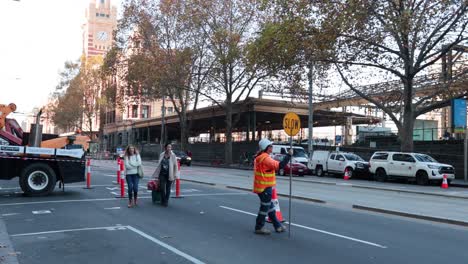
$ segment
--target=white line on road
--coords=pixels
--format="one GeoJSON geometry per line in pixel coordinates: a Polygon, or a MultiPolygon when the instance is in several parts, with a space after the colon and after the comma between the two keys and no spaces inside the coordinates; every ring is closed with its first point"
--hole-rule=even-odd
{"type": "Polygon", "coordinates": [[[116,226],[100,227],[86,228],[74,229],[70,229],[50,231],[38,232],[31,233],[15,234],[10,236],[13,237],[32,236],[39,235],[59,233],[74,232],[82,231],[101,230],[115,231],[116,230],[129,230],[157,244],[188,260],[196,264],[203,264],[205,263],[175,248],[147,234],[142,231],[135,228],[131,226],[122,226],[118,225],[116,226]]]}
{"type": "Polygon", "coordinates": [[[186,194],[182,195],[185,197],[189,197],[206,196],[214,196],[231,195],[247,195],[247,193],[210,193],[206,194],[186,194]]]}
{"type": "Polygon", "coordinates": [[[103,208],[106,210],[114,210],[121,209],[121,207],[112,207],[108,208],[103,208]]]}
{"type": "MultiPolygon", "coordinates": [[[[333,236],[338,237],[349,240],[365,244],[381,248],[386,248],[388,247],[382,245],[363,240],[358,239],[338,234],[318,229],[309,227],[302,225],[291,223],[291,225],[313,231],[333,236]]],[[[238,212],[249,215],[256,216],[258,216],[256,214],[225,206],[219,206],[222,208],[229,210],[238,212]]]]}
{"type": "Polygon", "coordinates": [[[19,213],[5,213],[7,214],[2,214],[2,216],[10,216],[19,215],[19,213]]]}
{"type": "Polygon", "coordinates": [[[97,230],[110,230],[108,231],[117,230],[125,230],[125,227],[123,226],[110,226],[106,227],[98,227],[90,228],[72,229],[58,230],[52,231],[48,231],[31,233],[15,234],[10,236],[12,237],[29,236],[47,234],[59,233],[72,232],[82,231],[97,230]]]}
{"type": "Polygon", "coordinates": [[[144,237],[153,242],[165,248],[182,257],[192,262],[193,263],[199,264],[203,264],[205,263],[201,261],[177,249],[153,237],[131,226],[127,226],[128,229],[138,234],[143,237],[144,237]]]}
{"type": "Polygon", "coordinates": [[[41,210],[37,211],[32,211],[33,214],[49,214],[52,212],[49,210],[41,210]]]}
{"type": "MultiPolygon", "coordinates": [[[[113,197],[114,198],[98,198],[92,199],[70,200],[65,200],[45,201],[35,202],[13,203],[0,203],[0,207],[5,206],[27,205],[39,204],[58,203],[63,203],[84,202],[106,201],[121,201],[117,198],[113,197]]],[[[183,195],[184,197],[199,196],[212,196],[233,195],[247,195],[247,193],[208,193],[206,194],[191,194],[183,195]]],[[[148,196],[144,196],[140,197],[137,198],[141,199],[149,199],[152,197],[148,196]]],[[[117,195],[115,196],[120,196],[120,194],[118,193],[113,192],[111,193],[117,195]]]]}

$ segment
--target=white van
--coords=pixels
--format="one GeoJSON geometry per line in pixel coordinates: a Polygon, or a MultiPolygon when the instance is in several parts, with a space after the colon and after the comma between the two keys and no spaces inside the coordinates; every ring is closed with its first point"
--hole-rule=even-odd
{"type": "MultiPolygon", "coordinates": [[[[293,146],[293,158],[296,162],[301,163],[307,166],[308,164],[308,156],[306,152],[303,147],[297,146],[293,146]]],[[[273,145],[272,155],[281,154],[287,154],[290,147],[289,145],[273,145]]]]}

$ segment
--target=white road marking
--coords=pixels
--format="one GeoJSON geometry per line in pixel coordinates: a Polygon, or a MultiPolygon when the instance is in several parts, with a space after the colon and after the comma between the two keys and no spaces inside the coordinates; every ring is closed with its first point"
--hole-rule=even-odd
{"type": "Polygon", "coordinates": [[[19,215],[19,213],[5,213],[7,214],[2,214],[2,216],[10,216],[19,215]]]}
{"type": "Polygon", "coordinates": [[[53,231],[49,231],[30,233],[26,233],[10,235],[12,237],[31,236],[36,235],[51,234],[56,233],[75,232],[80,231],[99,230],[107,230],[111,231],[118,230],[125,230],[125,227],[121,226],[110,226],[106,227],[99,227],[89,228],[73,229],[57,230],[53,231]]]}
{"type": "MultiPolygon", "coordinates": [[[[382,245],[363,240],[358,239],[338,234],[318,229],[309,227],[302,225],[291,223],[291,225],[313,231],[333,236],[338,237],[349,240],[365,244],[381,248],[386,248],[388,247],[382,245]]],[[[256,216],[258,215],[253,213],[252,213],[233,208],[224,206],[219,206],[222,208],[233,211],[238,212],[249,215],[256,216]]]]}
{"type": "Polygon", "coordinates": [[[127,226],[128,229],[153,242],[165,248],[182,257],[192,262],[193,263],[200,264],[204,264],[204,262],[193,257],[169,245],[145,233],[131,226],[127,226]]]}
{"type": "Polygon", "coordinates": [[[11,235],[11,237],[15,237],[30,236],[50,234],[58,233],[75,232],[81,231],[102,230],[114,231],[119,230],[129,230],[163,247],[195,264],[204,264],[204,262],[193,257],[155,238],[131,226],[125,226],[115,225],[117,226],[99,227],[89,228],[71,229],[59,230],[29,233],[15,234],[11,235]]]}
{"type": "MultiPolygon", "coordinates": [[[[108,201],[118,201],[120,200],[114,197],[113,197],[111,198],[98,198],[92,199],[70,200],[66,200],[44,201],[34,202],[12,203],[0,203],[0,207],[5,206],[29,205],[38,204],[60,203],[64,203],[85,202],[108,201]]],[[[220,193],[190,194],[184,195],[184,197],[211,196],[233,195],[247,195],[247,193],[242,193],[238,192],[240,193],[220,193]]],[[[148,196],[144,196],[140,197],[137,198],[141,199],[149,199],[152,197],[148,196]]],[[[116,193],[115,192],[111,193],[116,195],[120,197],[120,193],[116,193]]]]}
{"type": "Polygon", "coordinates": [[[206,194],[190,194],[182,195],[185,197],[189,197],[206,196],[214,196],[231,195],[249,195],[246,193],[210,193],[206,194]]]}
{"type": "Polygon", "coordinates": [[[33,214],[49,214],[52,212],[49,210],[41,210],[37,211],[32,211],[33,214]]]}
{"type": "Polygon", "coordinates": [[[117,210],[122,208],[120,207],[111,207],[109,208],[105,208],[103,209],[110,210],[117,210]]]}
{"type": "Polygon", "coordinates": [[[106,189],[113,191],[114,190],[119,190],[120,188],[119,187],[115,187],[111,188],[110,187],[106,187],[106,189]]]}

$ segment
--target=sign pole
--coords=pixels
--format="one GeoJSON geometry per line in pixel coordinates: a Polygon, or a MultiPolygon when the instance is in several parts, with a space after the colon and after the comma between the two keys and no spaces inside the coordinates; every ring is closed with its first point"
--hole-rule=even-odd
{"type": "MultiPolygon", "coordinates": [[[[290,167],[289,192],[289,219],[288,223],[289,225],[288,230],[289,228],[288,236],[290,239],[291,235],[291,220],[292,202],[292,158],[291,156],[290,163],[290,167]]],[[[292,135],[289,139],[290,143],[290,149],[292,149],[292,135]]]]}
{"type": "MultiPolygon", "coordinates": [[[[284,116],[283,121],[283,127],[286,134],[289,135],[290,151],[292,151],[292,140],[293,136],[297,135],[300,130],[301,126],[300,118],[297,114],[290,112],[284,116]]],[[[290,169],[289,182],[289,217],[288,226],[289,232],[288,236],[290,239],[291,235],[291,222],[292,200],[292,155],[289,162],[290,169]]]]}

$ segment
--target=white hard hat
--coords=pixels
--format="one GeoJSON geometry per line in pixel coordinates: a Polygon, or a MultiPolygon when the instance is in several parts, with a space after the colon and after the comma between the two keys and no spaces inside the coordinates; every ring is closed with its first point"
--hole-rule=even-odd
{"type": "Polygon", "coordinates": [[[267,147],[273,144],[272,143],[270,140],[263,138],[265,139],[261,139],[259,142],[259,147],[261,151],[262,151],[266,150],[267,147]]]}

